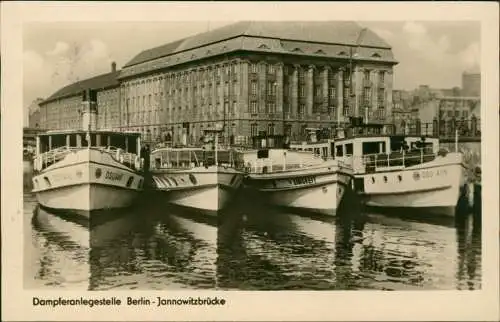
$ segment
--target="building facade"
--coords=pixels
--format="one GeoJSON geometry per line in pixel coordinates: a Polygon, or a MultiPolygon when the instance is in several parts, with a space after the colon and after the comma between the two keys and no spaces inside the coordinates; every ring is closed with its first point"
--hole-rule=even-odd
{"type": "Polygon", "coordinates": [[[176,143],[193,143],[199,140],[204,130],[222,124],[225,129],[224,140],[247,145],[253,135],[289,133],[293,141],[303,139],[308,127],[331,129],[349,120],[350,116],[361,116],[372,122],[389,122],[392,115],[392,91],[394,58],[391,47],[375,33],[352,22],[240,22],[143,51],[126,64],[118,74],[114,64],[110,73],[70,85],[57,92],[41,104],[41,123],[49,129],[73,128],[79,126],[80,116],[81,93],[87,89],[97,90],[98,126],[102,128],[140,131],[146,140],[170,140],[176,143]]]}
{"type": "Polygon", "coordinates": [[[117,79],[118,73],[115,62],[111,67],[111,72],[71,84],[61,89],[45,100],[39,103],[40,109],[40,127],[49,130],[60,130],[81,128],[81,114],[83,93],[89,89],[97,91],[98,119],[98,128],[105,128],[120,127],[119,85],[117,79]]]}
{"type": "Polygon", "coordinates": [[[392,100],[392,67],[397,63],[393,58],[391,47],[371,31],[349,22],[297,23],[241,22],[142,52],[125,65],[120,74],[120,87],[122,127],[139,131],[151,139],[169,137],[175,142],[184,139],[195,143],[203,133],[203,129],[212,128],[217,123],[225,124],[226,138],[235,143],[247,143],[250,137],[265,133],[270,134],[289,133],[293,139],[300,139],[308,127],[330,128],[341,122],[346,122],[350,116],[366,116],[372,121],[385,122],[391,114],[392,100]]]}

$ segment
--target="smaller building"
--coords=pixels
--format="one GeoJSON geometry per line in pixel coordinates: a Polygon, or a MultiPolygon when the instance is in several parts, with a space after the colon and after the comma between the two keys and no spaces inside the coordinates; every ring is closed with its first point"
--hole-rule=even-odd
{"type": "Polygon", "coordinates": [[[40,103],[44,101],[43,100],[42,98],[37,98],[32,102],[28,108],[28,127],[31,128],[40,128],[40,103]]]}
{"type": "Polygon", "coordinates": [[[462,77],[462,93],[464,96],[475,97],[480,97],[481,95],[481,74],[479,70],[475,69],[476,70],[465,71],[463,72],[462,77]]]}
{"type": "Polygon", "coordinates": [[[434,134],[440,133],[440,135],[450,136],[454,135],[456,127],[459,126],[461,135],[476,136],[480,134],[480,97],[441,97],[418,104],[418,117],[423,126],[425,123],[429,130],[431,127],[434,134]]]}

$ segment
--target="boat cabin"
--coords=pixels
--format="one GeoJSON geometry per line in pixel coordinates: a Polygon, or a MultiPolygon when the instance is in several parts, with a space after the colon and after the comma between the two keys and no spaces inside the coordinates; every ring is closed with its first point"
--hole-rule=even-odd
{"type": "Polygon", "coordinates": [[[409,136],[395,135],[373,134],[373,132],[351,132],[346,135],[341,135],[335,140],[334,145],[333,157],[336,159],[343,159],[345,162],[352,163],[356,173],[363,173],[381,171],[387,171],[388,169],[401,168],[434,160],[439,150],[439,140],[436,138],[421,136],[409,136]]]}
{"type": "Polygon", "coordinates": [[[151,154],[151,167],[154,169],[189,169],[197,167],[207,167],[215,165],[236,168],[242,168],[244,163],[241,155],[232,149],[222,148],[218,145],[218,139],[221,133],[223,133],[223,129],[218,128],[206,129],[202,138],[201,137],[202,148],[162,148],[154,150],[151,154]]]}
{"type": "Polygon", "coordinates": [[[132,132],[97,131],[69,130],[67,131],[50,131],[40,134],[36,137],[36,157],[40,165],[40,170],[62,159],[69,152],[88,148],[95,149],[106,150],[114,155],[119,149],[124,159],[130,159],[128,163],[135,164],[134,160],[136,156],[140,157],[141,151],[140,133],[132,132]]]}
{"type": "Polygon", "coordinates": [[[60,148],[73,149],[90,148],[119,148],[128,153],[140,154],[140,133],[130,132],[96,131],[86,132],[88,131],[75,130],[77,131],[72,130],[68,131],[49,131],[38,135],[36,141],[36,153],[40,154],[60,148]]]}
{"type": "Polygon", "coordinates": [[[324,159],[306,150],[292,150],[289,137],[282,135],[265,135],[252,137],[253,145],[253,150],[242,151],[243,159],[245,163],[246,171],[250,173],[263,173],[280,172],[289,170],[302,168],[311,165],[316,165],[323,162],[324,159]]]}

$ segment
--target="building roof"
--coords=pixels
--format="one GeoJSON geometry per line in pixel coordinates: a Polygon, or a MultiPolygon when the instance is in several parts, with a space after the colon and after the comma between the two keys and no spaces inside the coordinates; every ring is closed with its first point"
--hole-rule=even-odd
{"type": "Polygon", "coordinates": [[[245,21],[236,23],[169,43],[161,46],[145,50],[138,54],[124,66],[124,73],[120,76],[127,76],[138,73],[137,68],[143,71],[173,66],[190,61],[240,50],[244,50],[325,56],[347,56],[350,48],[359,45],[358,58],[378,58],[384,61],[396,62],[392,56],[391,46],[371,30],[362,27],[355,22],[345,21],[301,22],[271,22],[259,21],[255,22],[245,21]],[[135,72],[131,72],[131,67],[135,68],[135,72]],[[365,48],[372,48],[369,52],[365,48]]]}
{"type": "Polygon", "coordinates": [[[103,74],[90,78],[75,82],[60,89],[53,94],[45,100],[39,104],[41,105],[46,104],[52,101],[66,97],[78,95],[84,91],[88,89],[98,90],[112,87],[119,86],[118,78],[119,74],[119,71],[115,71],[109,73],[103,74]]]}

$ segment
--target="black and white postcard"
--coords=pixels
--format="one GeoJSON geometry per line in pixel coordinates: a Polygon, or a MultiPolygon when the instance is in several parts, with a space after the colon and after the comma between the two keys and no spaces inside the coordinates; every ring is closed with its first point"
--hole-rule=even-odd
{"type": "Polygon", "coordinates": [[[2,320],[370,320],[498,320],[498,226],[498,4],[492,3],[243,2],[239,3],[107,2],[2,3],[2,110],[2,320]]]}

